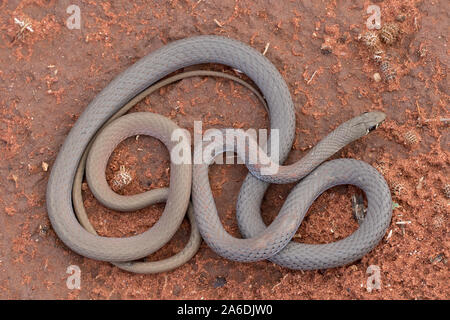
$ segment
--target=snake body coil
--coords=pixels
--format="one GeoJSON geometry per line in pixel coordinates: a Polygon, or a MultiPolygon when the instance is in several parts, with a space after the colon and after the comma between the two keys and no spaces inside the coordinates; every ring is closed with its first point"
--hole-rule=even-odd
{"type": "MultiPolygon", "coordinates": [[[[65,141],[52,168],[47,190],[47,207],[52,226],[62,241],[74,251],[89,258],[113,262],[124,269],[140,272],[156,272],[179,266],[181,257],[189,259],[195,252],[200,242],[191,211],[192,236],[185,252],[167,263],[147,269],[137,262],[126,262],[140,259],[156,251],[170,240],[180,225],[188,207],[193,173],[193,200],[195,216],[203,238],[220,256],[239,261],[252,261],[267,259],[288,267],[305,269],[334,267],[356,260],[369,251],[379,242],[389,224],[391,215],[391,202],[389,190],[382,176],[373,168],[362,162],[348,159],[331,161],[319,166],[326,159],[346,144],[376,127],[385,117],[380,113],[370,113],[360,116],[357,123],[351,121],[336,130],[295,166],[287,167],[280,166],[280,174],[272,177],[260,175],[258,167],[249,165],[250,172],[240,190],[237,207],[238,224],[246,239],[236,239],[227,234],[220,223],[210,189],[207,172],[209,163],[189,165],[171,163],[170,189],[155,190],[127,199],[112,192],[106,183],[104,173],[108,157],[119,142],[129,136],[137,134],[149,134],[161,140],[170,149],[174,146],[169,136],[178,127],[170,120],[154,114],[131,114],[112,121],[124,107],[165,76],[181,68],[202,63],[217,63],[230,66],[243,72],[255,82],[267,103],[271,130],[277,129],[279,134],[279,153],[281,163],[285,160],[293,143],[295,127],[294,107],[286,84],[276,68],[260,53],[238,41],[216,36],[201,36],[176,41],[144,57],[112,81],[89,105],[73,127],[65,141]],[[312,202],[323,191],[337,184],[355,184],[366,192],[369,207],[367,217],[357,231],[346,239],[326,245],[310,245],[289,243],[312,202]],[[81,196],[73,187],[82,180],[83,172],[78,169],[87,160],[88,167],[87,176],[90,187],[102,203],[117,210],[135,210],[151,203],[166,201],[165,209],[160,219],[153,227],[141,234],[126,238],[99,237],[83,216],[78,214],[79,221],[75,218],[74,204],[79,203],[81,196]],[[260,214],[260,204],[269,182],[282,183],[298,180],[306,176],[288,197],[280,213],[269,227],[264,226],[260,214]],[[91,186],[98,182],[101,186],[99,193],[91,186]],[[143,200],[151,193],[151,201],[143,200]],[[91,153],[86,153],[93,142],[91,153]],[[100,130],[97,139],[91,142],[100,130]]],[[[268,155],[272,143],[269,136],[268,155]]]]}

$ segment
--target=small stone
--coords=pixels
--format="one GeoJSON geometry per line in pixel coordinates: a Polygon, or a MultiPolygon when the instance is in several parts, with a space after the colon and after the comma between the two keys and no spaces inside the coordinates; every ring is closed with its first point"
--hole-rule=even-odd
{"type": "Polygon", "coordinates": [[[216,278],[213,284],[213,287],[216,288],[220,288],[222,287],[227,283],[226,278],[222,277],[220,277],[220,276],[216,278]]]}
{"type": "Polygon", "coordinates": [[[45,225],[39,225],[39,233],[44,236],[46,235],[49,229],[49,227],[45,225]]]}
{"type": "Polygon", "coordinates": [[[402,14],[401,14],[396,17],[396,21],[400,22],[404,22],[406,20],[406,16],[402,14]]]}
{"type": "Polygon", "coordinates": [[[380,74],[378,73],[374,73],[373,76],[374,81],[376,82],[380,82],[382,79],[380,74]]]}
{"type": "Polygon", "coordinates": [[[333,51],[332,50],[331,46],[326,43],[323,43],[321,47],[321,53],[325,55],[329,54],[333,51]]]}
{"type": "Polygon", "coordinates": [[[416,190],[421,190],[423,186],[424,177],[421,177],[419,180],[419,181],[416,187],[416,190]]]}
{"type": "Polygon", "coordinates": [[[44,162],[42,162],[42,168],[44,172],[47,172],[48,171],[48,167],[49,167],[48,163],[44,162]]]}

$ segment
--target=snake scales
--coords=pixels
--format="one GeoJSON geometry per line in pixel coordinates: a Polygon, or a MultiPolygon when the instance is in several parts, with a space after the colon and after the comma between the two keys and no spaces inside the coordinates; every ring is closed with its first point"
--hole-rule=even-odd
{"type": "MultiPolygon", "coordinates": [[[[251,173],[246,177],[239,194],[237,206],[237,220],[244,239],[234,238],[225,231],[218,217],[208,180],[208,166],[212,160],[202,164],[171,164],[169,189],[150,190],[142,194],[126,197],[114,193],[106,183],[105,170],[109,155],[123,139],[138,134],[152,135],[162,141],[170,151],[175,145],[170,136],[178,126],[167,118],[151,113],[134,113],[122,116],[126,111],[144,96],[159,87],[186,76],[180,75],[160,81],[164,77],[181,68],[202,63],[217,63],[230,66],[243,72],[251,78],[261,91],[262,95],[247,85],[261,100],[265,100],[270,120],[270,129],[278,129],[280,163],[285,160],[293,143],[295,126],[294,107],[286,84],[274,66],[260,53],[238,41],[216,36],[199,36],[176,41],[157,50],[141,59],[117,77],[95,97],[72,128],[61,149],[53,166],[47,188],[47,209],[53,228],[62,241],[74,251],[89,258],[111,262],[125,270],[143,273],[161,272],[178,267],[194,255],[200,244],[199,232],[208,245],[222,257],[245,262],[267,259],[291,269],[320,269],[338,266],[357,260],[376,246],[383,236],[390,222],[392,208],[389,189],[384,179],[374,168],[363,162],[350,159],[339,159],[320,164],[344,146],[374,129],[384,120],[385,115],[380,112],[365,113],[344,123],[326,137],[303,158],[293,165],[281,166],[276,176],[261,175],[259,165],[247,164],[251,173]],[[290,242],[312,202],[325,190],[338,184],[354,184],[365,192],[368,202],[367,215],[357,231],[345,239],[332,243],[316,245],[290,242]],[[97,235],[88,220],[82,204],[80,186],[87,163],[87,179],[92,192],[106,206],[120,211],[135,210],[156,202],[166,202],[163,214],[154,226],[141,234],[125,238],[102,237],[97,235]],[[260,205],[269,183],[287,183],[302,179],[292,191],[274,221],[268,227],[263,223],[260,213],[260,205]],[[175,256],[158,262],[144,262],[136,261],[158,250],[170,240],[181,224],[187,210],[191,223],[191,237],[185,248],[175,256]],[[189,204],[192,186],[193,209],[189,204]]],[[[235,150],[235,145],[218,145],[222,151],[235,150]]],[[[236,81],[243,81],[231,76],[224,76],[236,81]]],[[[270,154],[271,136],[267,145],[270,154]]]]}

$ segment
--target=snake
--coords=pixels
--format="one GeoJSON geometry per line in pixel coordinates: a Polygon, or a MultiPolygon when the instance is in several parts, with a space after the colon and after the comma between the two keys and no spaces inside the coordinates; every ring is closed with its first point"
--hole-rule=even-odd
{"type": "MultiPolygon", "coordinates": [[[[295,109],[286,83],[274,65],[262,54],[240,41],[218,36],[197,36],[175,41],[156,50],[142,58],[119,75],[93,99],[73,126],[60,149],[51,170],[46,193],[47,210],[53,229],[64,244],[77,253],[92,259],[111,262],[126,270],[158,272],[178,266],[180,262],[192,256],[198,248],[200,238],[195,238],[196,227],[204,240],[219,255],[232,260],[247,262],[267,259],[293,269],[320,269],[342,265],[358,259],[375,247],[384,235],[390,222],[392,207],[389,189],[383,177],[371,166],[358,160],[342,159],[321,163],[333,154],[319,154],[313,149],[302,163],[308,165],[308,169],[281,169],[282,174],[272,178],[259,174],[260,167],[248,165],[250,171],[240,189],[236,210],[239,227],[244,238],[234,238],[225,231],[219,219],[208,182],[208,167],[211,162],[191,165],[170,163],[170,188],[144,192],[152,195],[152,203],[165,201],[166,205],[160,218],[152,227],[141,234],[124,238],[100,236],[76,215],[73,199],[80,199],[80,194],[74,189],[75,182],[83,177],[82,163],[93,167],[86,172],[90,189],[93,181],[99,182],[107,191],[105,173],[108,157],[120,141],[137,134],[151,135],[161,140],[170,151],[176,143],[169,138],[178,126],[169,119],[153,113],[134,113],[115,118],[126,105],[130,105],[161,79],[182,68],[205,63],[215,63],[229,66],[247,75],[260,91],[269,115],[271,132],[276,129],[280,164],[284,162],[293,144],[295,129],[295,109]],[[312,245],[290,242],[312,202],[325,190],[339,184],[353,184],[365,191],[368,202],[367,215],[357,231],[345,239],[329,244],[312,245]],[[191,237],[187,246],[178,254],[147,270],[144,262],[137,261],[162,248],[177,231],[187,211],[191,222],[191,237]],[[267,227],[262,220],[259,207],[270,182],[283,183],[301,180],[290,194],[274,221],[267,227]],[[189,203],[192,197],[193,210],[189,203]],[[102,154],[101,159],[94,154],[102,154]]],[[[357,117],[362,124],[355,126],[365,129],[359,137],[376,128],[384,119],[379,112],[370,112],[357,117]]],[[[123,206],[124,198],[110,191],[109,195],[119,201],[108,202],[111,197],[107,197],[105,205],[120,211],[141,208],[144,202],[133,200],[131,206],[123,206]]],[[[316,146],[320,150],[337,151],[328,136],[316,146]]],[[[331,133],[332,139],[337,130],[341,135],[350,132],[350,120],[331,133]]],[[[271,154],[272,133],[267,144],[267,154],[271,154]]],[[[141,199],[143,195],[133,195],[131,199],[141,199]]],[[[353,141],[354,136],[339,141],[353,141]]],[[[92,192],[101,199],[103,193],[92,192]]]]}

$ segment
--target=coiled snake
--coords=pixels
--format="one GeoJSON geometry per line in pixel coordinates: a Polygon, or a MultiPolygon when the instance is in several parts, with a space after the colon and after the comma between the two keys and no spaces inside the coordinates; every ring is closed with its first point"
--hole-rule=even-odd
{"type": "MultiPolygon", "coordinates": [[[[194,255],[200,244],[198,229],[209,246],[221,256],[238,261],[254,261],[267,259],[292,269],[320,269],[338,266],[357,260],[376,246],[383,236],[390,222],[392,205],[389,189],[381,174],[366,163],[350,159],[335,160],[319,165],[342,147],[376,128],[386,118],[382,112],[369,112],[347,121],[327,136],[302,159],[290,166],[280,166],[276,175],[262,175],[260,165],[247,164],[251,172],[246,178],[240,190],[237,206],[237,220],[244,239],[234,238],[226,232],[220,222],[209,185],[208,176],[209,162],[191,165],[171,163],[169,189],[153,190],[129,197],[120,196],[109,189],[104,175],[108,159],[117,144],[129,136],[145,134],[158,138],[171,150],[175,144],[170,135],[179,127],[169,119],[153,113],[133,113],[118,118],[140,99],[156,88],[184,77],[203,74],[180,75],[157,82],[162,78],[181,68],[202,63],[217,63],[230,66],[243,72],[251,78],[260,90],[266,104],[270,119],[270,129],[278,129],[280,163],[285,160],[293,142],[295,125],[294,107],[286,84],[274,66],[259,52],[236,40],[214,36],[199,36],[176,41],[157,50],[141,59],[117,77],[95,97],[72,128],[61,149],[53,166],[47,188],[47,209],[53,228],[62,241],[74,251],[89,258],[111,262],[124,269],[135,272],[148,273],[170,270],[182,264],[194,255]],[[365,191],[368,202],[367,215],[357,231],[348,237],[333,243],[317,245],[289,243],[312,202],[325,190],[339,184],[353,184],[365,191]],[[135,210],[156,202],[166,201],[164,212],[156,224],[144,233],[126,238],[103,237],[96,235],[82,207],[80,186],[86,161],[87,179],[92,192],[106,206],[120,211],[135,210]],[[191,225],[191,237],[185,249],[173,257],[159,262],[140,262],[136,261],[158,250],[170,240],[179,227],[188,208],[192,184],[193,213],[189,210],[191,225]],[[267,227],[260,216],[260,204],[269,183],[285,183],[303,179],[293,190],[275,220],[267,227]]],[[[223,144],[217,147],[225,150],[234,150],[236,146],[223,144]]],[[[269,136],[268,155],[272,143],[269,136]]],[[[224,76],[239,81],[234,77],[224,76]]]]}

